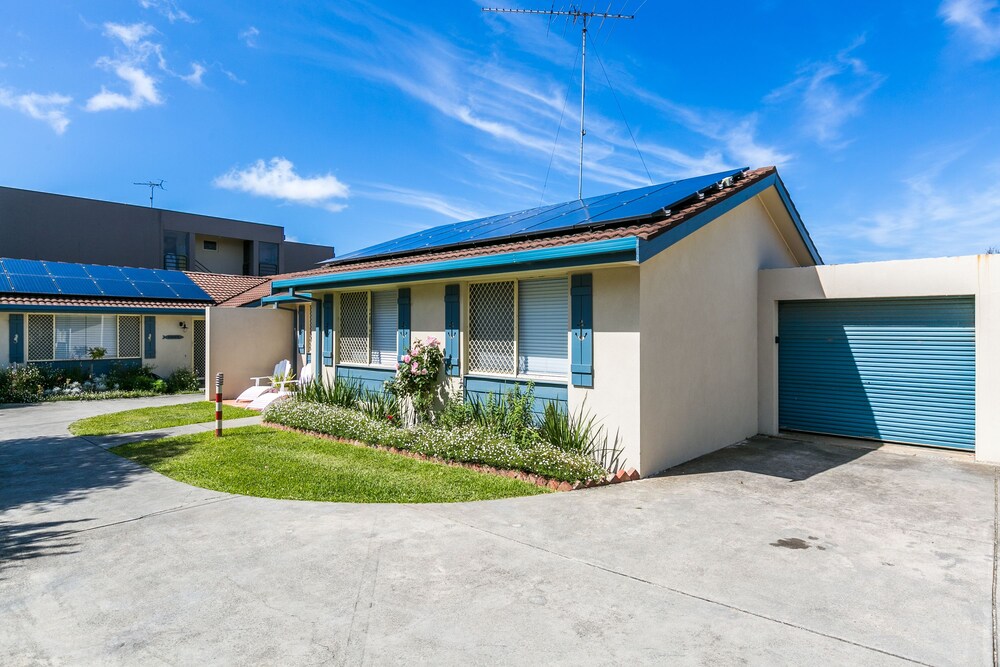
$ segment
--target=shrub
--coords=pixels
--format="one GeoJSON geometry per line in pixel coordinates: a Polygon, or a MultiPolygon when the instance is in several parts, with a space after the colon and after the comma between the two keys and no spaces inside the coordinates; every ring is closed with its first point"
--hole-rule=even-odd
{"type": "Polygon", "coordinates": [[[192,369],[186,368],[178,368],[169,375],[165,383],[164,390],[173,393],[198,391],[201,387],[201,382],[198,376],[192,369]]]}
{"type": "Polygon", "coordinates": [[[47,379],[42,370],[38,366],[14,364],[5,369],[0,369],[0,403],[25,403],[40,400],[43,396],[47,379]]]}
{"type": "Polygon", "coordinates": [[[574,414],[570,415],[555,402],[546,402],[543,417],[538,426],[539,435],[542,440],[562,450],[586,455],[594,459],[610,472],[617,472],[622,466],[621,456],[623,451],[619,432],[612,439],[603,425],[599,423],[586,407],[586,398],[574,414]]]}
{"type": "Polygon", "coordinates": [[[524,392],[518,384],[498,398],[495,394],[488,394],[486,401],[473,400],[469,402],[469,409],[473,421],[482,428],[492,433],[506,437],[519,444],[530,444],[538,440],[533,410],[534,402],[534,384],[529,382],[524,392]]]}
{"type": "Polygon", "coordinates": [[[415,340],[397,365],[396,375],[391,384],[391,391],[401,398],[412,403],[414,417],[419,421],[429,421],[431,414],[431,408],[439,383],[439,378],[443,365],[443,356],[439,340],[432,335],[424,341],[415,340]]]}
{"type": "Polygon", "coordinates": [[[373,419],[356,410],[304,401],[283,401],[271,405],[264,412],[264,421],[299,429],[321,433],[344,439],[407,450],[447,460],[488,465],[499,468],[526,471],[565,481],[598,480],[607,474],[594,460],[585,455],[560,450],[537,439],[531,444],[519,443],[476,425],[468,425],[448,429],[425,425],[410,429],[395,428],[385,422],[373,419]]]}
{"type": "Polygon", "coordinates": [[[152,371],[152,367],[145,365],[136,365],[117,362],[112,364],[103,379],[103,383],[110,389],[125,391],[152,391],[156,377],[152,371]]]}
{"type": "Polygon", "coordinates": [[[366,391],[358,403],[358,409],[370,419],[385,422],[397,427],[402,424],[400,405],[400,399],[389,391],[378,392],[366,391]]]}
{"type": "Polygon", "coordinates": [[[355,408],[364,395],[364,391],[360,381],[344,378],[338,379],[332,382],[327,382],[317,377],[314,381],[300,388],[296,394],[296,398],[305,401],[348,408],[355,408]]]}

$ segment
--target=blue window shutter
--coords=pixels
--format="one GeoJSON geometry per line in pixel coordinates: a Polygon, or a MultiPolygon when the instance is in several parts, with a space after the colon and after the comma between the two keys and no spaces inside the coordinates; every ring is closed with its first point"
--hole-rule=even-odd
{"type": "Polygon", "coordinates": [[[446,374],[450,376],[458,376],[460,371],[460,348],[459,344],[460,308],[460,285],[445,285],[445,322],[444,361],[446,374]]]}
{"type": "Polygon", "coordinates": [[[21,314],[10,314],[9,319],[9,363],[23,363],[24,359],[24,316],[21,314]]]}
{"type": "Polygon", "coordinates": [[[572,381],[575,386],[592,387],[593,381],[592,274],[579,274],[572,276],[571,291],[571,343],[572,347],[571,366],[572,381]]]}
{"type": "Polygon", "coordinates": [[[333,294],[325,294],[323,297],[322,318],[323,322],[323,360],[325,366],[333,366],[333,294]]]}
{"type": "Polygon", "coordinates": [[[399,288],[398,293],[397,302],[398,306],[397,347],[397,356],[399,361],[406,354],[409,348],[411,340],[411,297],[409,288],[399,288]]]}
{"type": "Polygon", "coordinates": [[[297,348],[299,354],[305,354],[305,310],[304,306],[300,305],[297,308],[297,348]]]}
{"type": "Polygon", "coordinates": [[[149,359],[155,359],[156,355],[156,321],[155,316],[146,316],[144,319],[144,330],[143,334],[144,346],[144,358],[149,359]]]}

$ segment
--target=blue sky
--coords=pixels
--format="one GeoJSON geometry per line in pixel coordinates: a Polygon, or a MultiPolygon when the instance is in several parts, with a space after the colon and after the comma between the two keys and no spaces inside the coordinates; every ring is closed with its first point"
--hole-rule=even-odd
{"type": "MultiPolygon", "coordinates": [[[[0,184],[144,205],[149,193],[132,181],[167,179],[155,202],[162,207],[284,225],[290,239],[333,244],[341,253],[444,222],[576,198],[579,29],[533,16],[485,15],[473,0],[432,3],[392,2],[212,3],[181,0],[51,1],[0,4],[0,184]]],[[[613,0],[611,10],[637,13],[636,20],[592,25],[588,65],[586,196],[735,167],[777,165],[826,262],[978,253],[1000,244],[1000,7],[995,0],[840,2],[763,1],[715,4],[613,0]],[[639,160],[619,105],[645,158],[639,160]]]]}

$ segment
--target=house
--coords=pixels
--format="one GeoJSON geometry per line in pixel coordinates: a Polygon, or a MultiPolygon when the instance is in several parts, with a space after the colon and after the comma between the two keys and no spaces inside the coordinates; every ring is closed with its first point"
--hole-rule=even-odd
{"type": "Polygon", "coordinates": [[[5,187],[0,187],[0,235],[4,240],[3,254],[7,257],[172,270],[189,270],[210,273],[263,276],[308,269],[334,255],[333,247],[292,242],[285,239],[283,227],[209,216],[5,187]]]}
{"type": "Polygon", "coordinates": [[[165,377],[178,368],[191,368],[203,377],[206,346],[205,310],[266,281],[262,278],[34,260],[0,258],[0,339],[8,342],[0,347],[0,368],[13,363],[33,363],[54,366],[79,366],[83,360],[99,375],[112,363],[152,365],[156,374],[165,377]],[[105,348],[105,358],[91,363],[88,348],[105,348]]]}
{"type": "Polygon", "coordinates": [[[768,269],[815,266],[822,262],[774,167],[750,171],[742,169],[429,229],[339,257],[301,275],[272,280],[272,293],[261,302],[294,311],[298,365],[311,364],[326,379],[353,378],[376,390],[393,375],[396,363],[412,340],[433,336],[445,342],[447,380],[453,390],[475,398],[533,382],[538,410],[545,401],[557,401],[571,413],[584,407],[622,437],[627,463],[645,476],[758,433],[758,271],[768,269]]]}

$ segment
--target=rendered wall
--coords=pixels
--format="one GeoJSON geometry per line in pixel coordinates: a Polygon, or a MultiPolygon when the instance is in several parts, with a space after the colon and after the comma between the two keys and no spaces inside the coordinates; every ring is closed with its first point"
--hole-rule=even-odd
{"type": "Polygon", "coordinates": [[[157,315],[156,320],[156,359],[143,359],[143,363],[154,367],[154,373],[162,377],[166,377],[179,368],[193,368],[193,324],[195,317],[179,315],[169,315],[165,316],[157,315]],[[184,336],[179,339],[164,339],[164,336],[173,336],[177,335],[184,336]],[[186,331],[178,325],[182,322],[186,323],[186,331]]]}
{"type": "MultiPolygon", "coordinates": [[[[194,240],[193,256],[196,261],[206,268],[209,272],[236,275],[243,275],[244,248],[242,240],[221,237],[204,234],[196,234],[194,240]],[[215,241],[217,249],[213,251],[204,249],[204,241],[215,241]]],[[[193,271],[202,269],[193,267],[193,271]]],[[[251,267],[252,272],[257,267],[251,267]]]]}
{"type": "Polygon", "coordinates": [[[641,475],[646,476],[757,434],[757,346],[757,280],[759,268],[794,266],[798,264],[758,196],[738,206],[641,265],[639,275],[641,390],[641,475]]]}
{"type": "Polygon", "coordinates": [[[234,398],[244,389],[252,385],[251,376],[270,376],[276,364],[283,359],[294,360],[295,349],[293,315],[291,311],[266,308],[208,308],[206,320],[206,399],[214,399],[214,378],[216,373],[224,372],[225,380],[223,390],[224,399],[234,398]]]}
{"type": "Polygon", "coordinates": [[[780,301],[801,300],[974,295],[976,299],[976,458],[985,461],[1000,461],[1000,384],[997,380],[997,370],[1000,366],[1000,257],[989,255],[849,264],[761,271],[759,279],[759,306],[758,339],[759,387],[758,428],[761,433],[774,434],[778,432],[778,346],[773,342],[778,330],[778,305],[780,301]]]}

